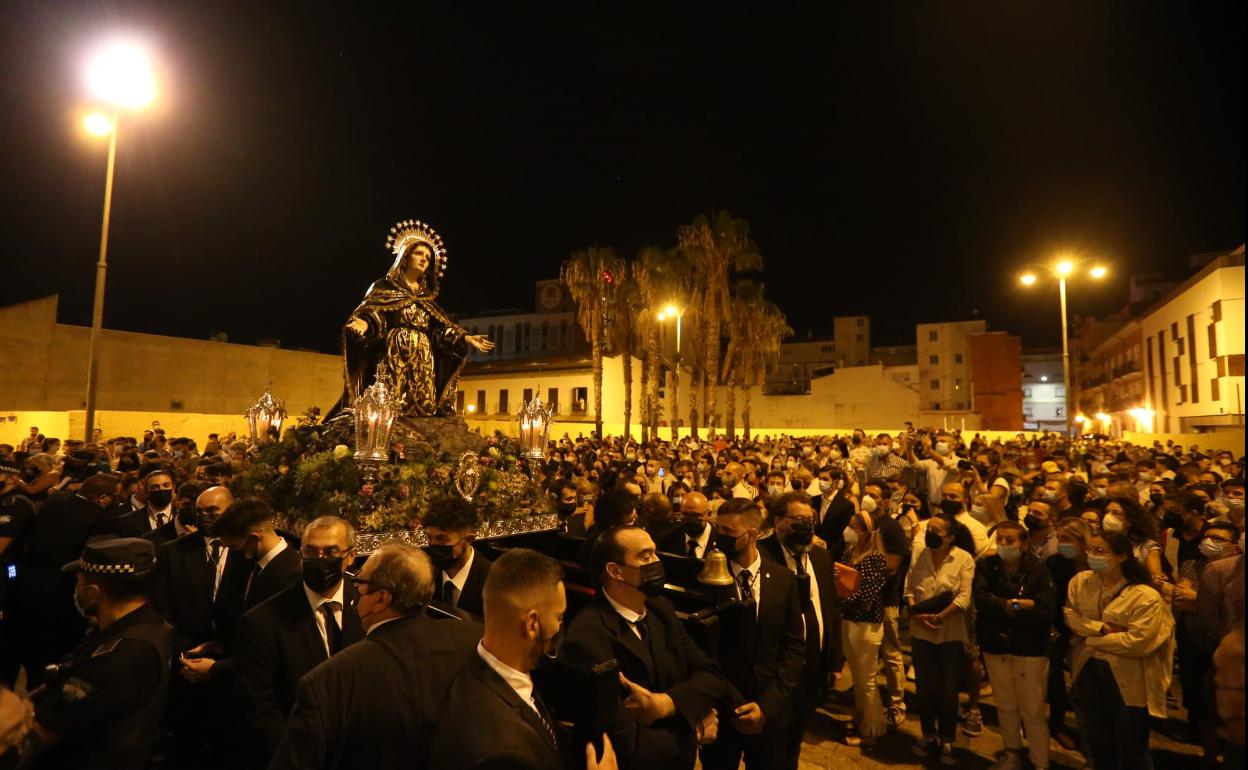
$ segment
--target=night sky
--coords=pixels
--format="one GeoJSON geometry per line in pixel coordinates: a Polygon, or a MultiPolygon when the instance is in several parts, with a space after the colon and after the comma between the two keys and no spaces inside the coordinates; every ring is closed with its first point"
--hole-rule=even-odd
{"type": "Polygon", "coordinates": [[[1059,344],[1056,289],[1022,291],[1014,281],[1018,265],[1066,250],[1106,259],[1115,278],[1105,285],[1072,287],[1074,312],[1103,312],[1123,304],[1127,275],[1159,271],[1182,274],[1187,254],[1233,248],[1244,240],[1244,3],[876,3],[796,17],[720,3],[627,4],[617,17],[578,11],[500,15],[502,3],[454,4],[476,11],[363,12],[383,4],[310,2],[11,2],[0,13],[0,305],[60,292],[62,322],[89,324],[106,146],[82,132],[84,53],[109,30],[136,31],[151,41],[163,69],[160,105],[121,124],[105,326],[201,338],[221,330],[237,343],[277,337],[284,346],[335,350],[340,322],[389,264],[383,238],[395,220],[418,217],[437,226],[450,248],[442,302],[453,313],[532,307],[534,279],[554,276],[570,251],[599,243],[632,257],[641,246],[673,244],[677,226],[720,208],[748,220],[766,262],[763,282],[800,334],[830,335],[832,314],[870,314],[875,344],[914,344],[914,322],[981,317],[1035,346],[1059,344]]]}

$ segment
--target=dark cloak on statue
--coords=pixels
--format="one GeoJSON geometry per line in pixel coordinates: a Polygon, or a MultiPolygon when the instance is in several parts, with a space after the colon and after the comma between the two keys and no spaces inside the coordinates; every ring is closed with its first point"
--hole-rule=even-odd
{"type": "Polygon", "coordinates": [[[428,229],[428,237],[400,236],[401,248],[385,277],[373,283],[360,304],[349,317],[342,333],[345,384],[343,396],[327,416],[327,420],[347,409],[364,390],[374,382],[379,366],[384,364],[386,384],[398,402],[398,417],[425,417],[451,415],[455,412],[455,399],[458,382],[469,348],[465,340],[467,332],[453,321],[437,303],[439,275],[445,263],[445,253],[437,234],[428,229]],[[429,250],[429,265],[421,279],[411,283],[406,276],[407,261],[421,245],[429,250]],[[347,326],[356,319],[364,321],[368,328],[362,335],[356,333],[347,326]]]}

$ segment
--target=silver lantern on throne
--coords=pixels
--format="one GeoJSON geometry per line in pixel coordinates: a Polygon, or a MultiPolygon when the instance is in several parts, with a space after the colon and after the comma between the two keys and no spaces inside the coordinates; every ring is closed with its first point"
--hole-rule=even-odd
{"type": "Polygon", "coordinates": [[[539,396],[535,395],[533,399],[524,404],[519,414],[519,436],[522,449],[522,456],[531,461],[544,461],[546,456],[551,415],[553,411],[553,406],[544,404],[539,396]]]}
{"type": "Polygon", "coordinates": [[[386,385],[386,379],[380,366],[376,379],[353,403],[356,445],[354,459],[364,473],[366,481],[375,480],[377,470],[388,461],[390,453],[390,435],[397,411],[395,400],[386,385]]]}
{"type": "Polygon", "coordinates": [[[280,439],[280,431],[287,414],[284,403],[276,400],[272,394],[270,381],[263,394],[245,413],[251,439],[253,445],[268,444],[274,431],[280,439]]]}

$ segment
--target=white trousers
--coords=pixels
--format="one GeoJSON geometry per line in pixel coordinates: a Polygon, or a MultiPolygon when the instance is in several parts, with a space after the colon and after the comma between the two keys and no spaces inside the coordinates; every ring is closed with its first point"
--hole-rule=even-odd
{"type": "Polygon", "coordinates": [[[860,735],[866,737],[883,735],[887,728],[877,682],[878,656],[883,634],[883,624],[841,620],[841,630],[843,651],[853,679],[855,702],[855,717],[860,735]]]}
{"type": "Polygon", "coordinates": [[[1038,768],[1049,768],[1049,731],[1045,710],[1049,659],[1045,657],[1028,657],[1009,655],[997,655],[984,653],[988,677],[992,685],[1004,745],[1007,750],[1020,751],[1023,747],[1021,731],[1025,731],[1031,763],[1038,768]]]}

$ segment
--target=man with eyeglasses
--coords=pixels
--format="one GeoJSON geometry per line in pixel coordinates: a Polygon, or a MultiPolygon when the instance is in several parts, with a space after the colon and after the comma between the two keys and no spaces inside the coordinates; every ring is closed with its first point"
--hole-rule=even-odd
{"type": "Polygon", "coordinates": [[[346,520],[329,515],[310,522],[304,530],[300,552],[303,579],[247,612],[242,618],[235,638],[243,723],[250,726],[248,745],[243,754],[257,767],[265,767],[280,743],[285,718],[294,704],[297,682],[316,666],[365,636],[358,616],[353,610],[359,596],[354,586],[344,577],[355,556],[356,532],[346,520]]]}
{"type": "Polygon", "coordinates": [[[361,768],[379,770],[428,767],[427,757],[432,734],[452,678],[473,655],[483,629],[475,622],[449,619],[436,621],[424,613],[433,592],[434,568],[422,549],[404,544],[385,544],[373,552],[356,575],[348,575],[359,595],[354,609],[366,637],[312,669],[296,685],[295,702],[270,770],[361,768]]]}
{"type": "Polygon", "coordinates": [[[484,554],[477,551],[472,544],[476,534],[477,513],[474,506],[460,497],[447,496],[433,501],[422,522],[429,544],[424,548],[435,569],[433,600],[457,608],[478,620],[484,615],[482,593],[492,562],[484,554]]]}

